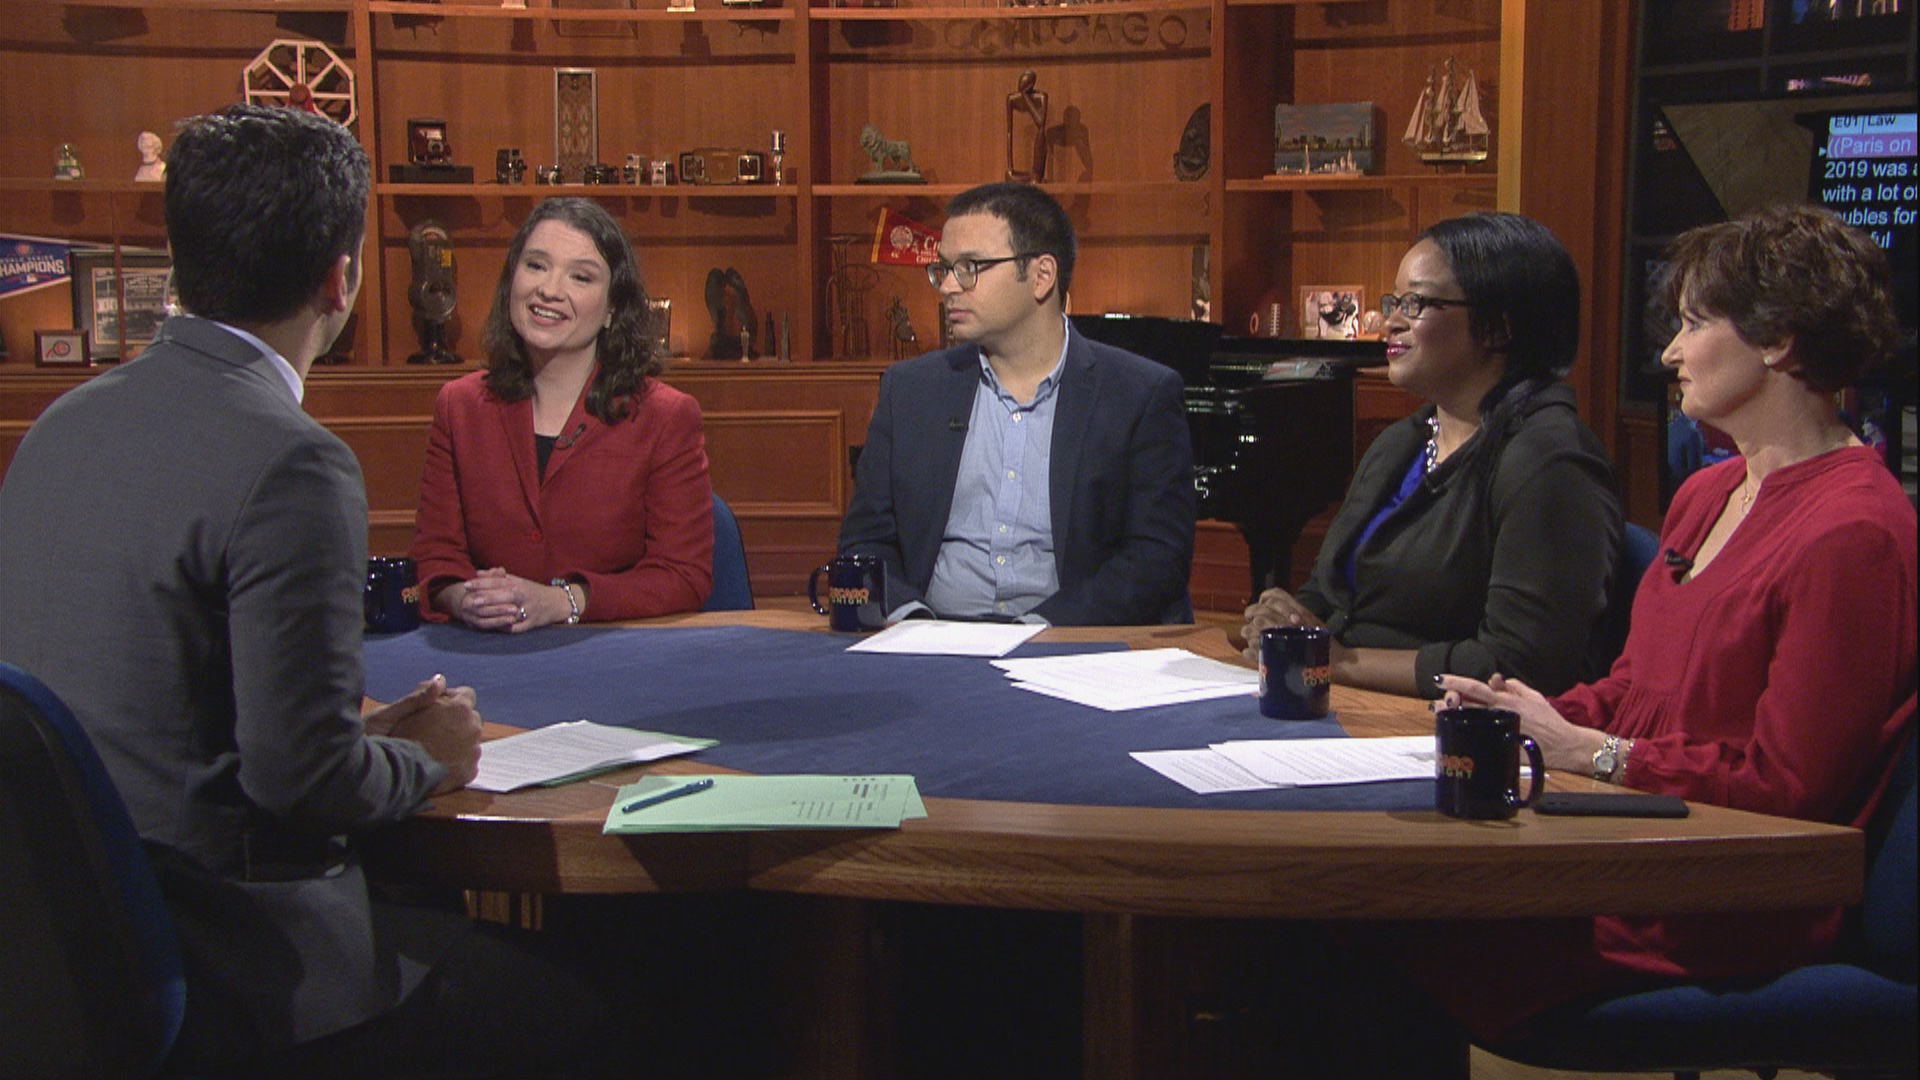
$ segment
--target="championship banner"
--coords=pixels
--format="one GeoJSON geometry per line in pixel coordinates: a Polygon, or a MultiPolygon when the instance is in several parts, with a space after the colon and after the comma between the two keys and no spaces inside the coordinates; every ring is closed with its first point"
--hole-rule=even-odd
{"type": "Polygon", "coordinates": [[[877,225],[870,260],[875,263],[910,266],[923,266],[937,261],[936,245],[940,237],[940,233],[889,209],[882,208],[877,225]]]}
{"type": "Polygon", "coordinates": [[[65,242],[36,237],[0,233],[0,297],[68,283],[70,276],[69,245],[65,242]]]}

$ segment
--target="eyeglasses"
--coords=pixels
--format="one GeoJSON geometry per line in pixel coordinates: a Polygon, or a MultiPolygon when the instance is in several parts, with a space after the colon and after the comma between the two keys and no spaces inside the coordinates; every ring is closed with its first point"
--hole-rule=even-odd
{"type": "Polygon", "coordinates": [[[1410,320],[1417,320],[1429,309],[1442,309],[1452,307],[1472,308],[1476,305],[1468,301],[1425,296],[1418,293],[1410,292],[1401,295],[1385,294],[1380,298],[1380,310],[1383,316],[1390,318],[1398,311],[1410,320]]]}
{"type": "Polygon", "coordinates": [[[951,263],[939,261],[928,264],[925,268],[929,282],[936,289],[940,288],[948,274],[952,274],[959,288],[964,291],[973,289],[981,271],[1003,263],[1030,258],[1031,254],[1016,254],[1010,256],[985,259],[963,258],[951,263]]]}

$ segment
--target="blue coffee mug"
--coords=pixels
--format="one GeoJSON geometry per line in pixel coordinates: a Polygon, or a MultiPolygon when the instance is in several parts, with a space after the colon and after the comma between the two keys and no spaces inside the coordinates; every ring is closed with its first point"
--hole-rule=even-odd
{"type": "Polygon", "coordinates": [[[886,598],[886,566],[879,556],[860,554],[841,554],[827,564],[816,568],[809,577],[808,596],[814,611],[830,616],[830,629],[841,632],[859,632],[883,628],[888,609],[886,598]],[[829,592],[828,603],[823,605],[818,595],[818,582],[822,574],[827,575],[829,592]]]}
{"type": "Polygon", "coordinates": [[[416,566],[412,558],[376,556],[368,559],[368,571],[364,595],[364,619],[366,631],[370,633],[395,633],[416,629],[421,623],[420,598],[416,566]]]}
{"type": "Polygon", "coordinates": [[[1325,718],[1330,711],[1331,655],[1331,634],[1325,627],[1288,625],[1264,628],[1259,634],[1260,712],[1270,718],[1300,720],[1325,718]]]}

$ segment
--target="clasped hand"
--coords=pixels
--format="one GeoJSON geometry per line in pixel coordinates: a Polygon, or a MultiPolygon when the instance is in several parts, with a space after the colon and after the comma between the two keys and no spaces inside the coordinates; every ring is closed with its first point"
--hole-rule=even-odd
{"type": "Polygon", "coordinates": [[[1464,704],[1509,709],[1519,715],[1521,732],[1537,741],[1549,768],[1586,774],[1591,770],[1593,756],[1605,740],[1602,732],[1574,724],[1563,717],[1542,694],[1520,680],[1495,674],[1486,682],[1448,674],[1437,677],[1444,694],[1437,707],[1449,708],[1464,704]]]}
{"type": "Polygon", "coordinates": [[[464,786],[475,778],[479,761],[482,721],[477,708],[477,694],[471,687],[448,687],[443,676],[437,674],[400,699],[366,713],[363,719],[368,734],[403,739],[420,744],[434,759],[446,767],[447,777],[433,792],[440,795],[464,786]]]}
{"type": "Polygon", "coordinates": [[[1247,607],[1243,617],[1245,621],[1241,634],[1245,644],[1244,655],[1255,663],[1259,662],[1259,632],[1268,627],[1289,625],[1316,626],[1324,625],[1318,617],[1285,590],[1275,588],[1264,591],[1252,606],[1247,607]]]}
{"type": "Polygon", "coordinates": [[[476,629],[518,633],[567,620],[573,609],[558,587],[521,578],[496,567],[481,570],[474,578],[448,588],[452,602],[448,607],[450,614],[476,629]]]}

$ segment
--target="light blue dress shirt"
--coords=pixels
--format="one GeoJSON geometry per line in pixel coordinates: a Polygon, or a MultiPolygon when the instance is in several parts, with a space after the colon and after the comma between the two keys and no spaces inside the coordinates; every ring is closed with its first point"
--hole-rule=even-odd
{"type": "Polygon", "coordinates": [[[929,607],[942,615],[1021,617],[1059,590],[1050,507],[1050,457],[1058,387],[1066,353],[1065,339],[1059,357],[1030,402],[1019,403],[1003,388],[983,354],[980,358],[981,379],[975,394],[945,534],[926,595],[929,607]]]}

